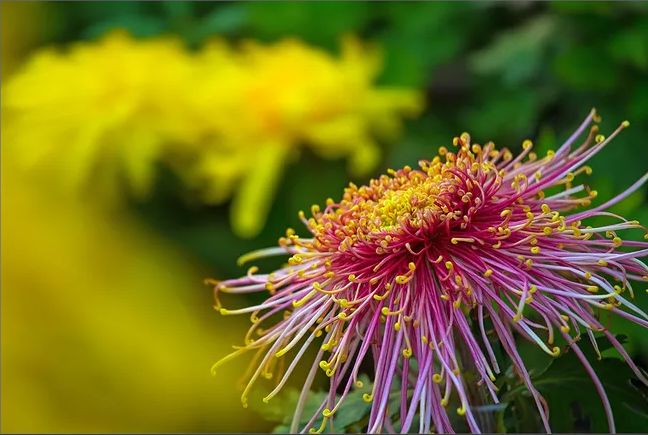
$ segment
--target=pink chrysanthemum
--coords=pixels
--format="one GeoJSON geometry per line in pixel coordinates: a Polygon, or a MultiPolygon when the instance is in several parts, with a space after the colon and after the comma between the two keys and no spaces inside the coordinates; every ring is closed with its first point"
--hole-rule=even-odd
{"type": "Polygon", "coordinates": [[[561,336],[585,367],[603,402],[611,432],[615,429],[609,401],[598,377],[576,342],[584,331],[595,347],[594,331],[603,333],[641,380],[647,381],[621,345],[599,320],[597,310],[607,310],[648,328],[648,316],[627,299],[634,296],[630,280],[648,280],[648,268],[638,259],[648,255],[648,242],[622,241],[616,231],[646,227],[605,210],[639,188],[648,178],[648,173],[623,193],[601,205],[587,209],[597,192],[575,181],[575,177],[592,170],[583,164],[608,144],[629,123],[625,121],[607,139],[598,133],[598,125],[591,126],[586,140],[579,146],[572,146],[597,117],[594,111],[559,149],[540,158],[531,151],[532,143],[525,140],[522,153],[515,158],[507,149],[497,150],[493,143],[472,144],[467,132],[453,140],[455,151],[440,147],[438,157],[419,163],[420,169],[402,168],[360,187],[350,184],[339,203],[329,199],[323,210],[313,205],[311,218],[301,217],[312,236],[304,239],[290,230],[277,247],[251,253],[242,260],[291,253],[288,265],[270,274],[257,274],[254,266],[245,277],[215,284],[216,306],[222,314],[252,313],[252,325],[244,345],[217,364],[250,350],[257,350],[256,369],[241,398],[245,405],[250,387],[262,375],[269,377],[281,358],[291,358],[287,368],[274,375],[278,385],[263,401],[276,395],[312,344],[320,347],[303,387],[291,430],[323,431],[358,379],[364,361],[373,362],[373,391],[363,397],[371,406],[367,432],[395,431],[387,404],[395,385],[402,390],[398,431],[408,432],[416,418],[420,431],[453,432],[447,406],[452,401],[472,432],[480,431],[468,390],[468,382],[476,383],[498,403],[495,382],[499,369],[491,341],[498,341],[535,401],[546,431],[550,431],[547,404],[534,386],[516,347],[514,333],[531,341],[553,357],[561,353],[554,337],[561,336]],[[329,395],[305,427],[298,427],[306,398],[320,367],[330,379],[329,395]],[[241,294],[268,290],[271,296],[261,304],[238,310],[221,308],[219,293],[241,294]],[[595,228],[583,225],[583,220],[595,216],[610,217],[611,224],[595,228]],[[478,379],[469,381],[462,374],[470,368],[478,379]]]}

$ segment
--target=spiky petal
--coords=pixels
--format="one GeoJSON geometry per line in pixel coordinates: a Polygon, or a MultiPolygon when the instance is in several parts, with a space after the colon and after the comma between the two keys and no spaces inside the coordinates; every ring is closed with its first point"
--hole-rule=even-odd
{"type": "Polygon", "coordinates": [[[515,157],[506,149],[498,150],[493,143],[473,144],[467,132],[454,139],[454,152],[442,147],[432,160],[419,162],[420,169],[404,168],[371,181],[367,186],[349,185],[339,203],[329,199],[323,210],[313,205],[311,218],[300,215],[312,236],[304,239],[289,230],[278,246],[251,254],[244,260],[273,255],[290,254],[289,265],[265,276],[252,268],[246,277],[216,284],[216,305],[222,314],[252,313],[252,326],[242,347],[222,361],[255,349],[257,365],[242,399],[245,404],[249,390],[260,376],[270,377],[280,358],[292,360],[265,401],[277,395],[310,346],[321,346],[304,385],[291,430],[322,432],[356,384],[364,361],[374,362],[373,390],[363,398],[371,404],[367,432],[408,431],[416,420],[420,431],[454,432],[447,406],[456,402],[456,413],[465,418],[471,432],[480,432],[469,389],[475,381],[497,403],[496,376],[500,371],[491,342],[498,342],[533,397],[546,430],[550,431],[547,404],[534,386],[516,345],[515,334],[535,343],[548,354],[557,357],[561,352],[556,336],[580,358],[603,401],[611,432],[616,427],[603,385],[575,341],[584,332],[596,347],[595,332],[603,333],[644,383],[646,379],[596,314],[605,309],[648,328],[648,316],[628,300],[634,296],[630,280],[648,280],[648,267],[638,260],[648,254],[648,242],[622,241],[617,232],[645,226],[604,211],[640,187],[648,177],[648,173],[625,192],[597,207],[588,208],[597,193],[574,179],[592,171],[584,163],[608,144],[629,123],[625,122],[607,138],[598,134],[598,125],[591,126],[585,142],[573,145],[597,117],[594,111],[559,149],[541,158],[532,152],[532,142],[524,141],[521,154],[515,157]],[[320,367],[330,379],[329,395],[305,427],[298,427],[305,399],[320,367]],[[221,308],[220,293],[246,293],[269,290],[271,296],[261,304],[237,310],[221,308]],[[403,400],[399,410],[388,410],[390,392],[400,382],[403,400]],[[598,227],[584,226],[583,220],[597,216],[608,217],[611,224],[598,227]],[[261,326],[279,313],[283,319],[262,330],[261,326]],[[400,410],[398,430],[389,416],[400,410]],[[478,379],[469,382],[463,375],[470,369],[478,379]],[[324,418],[319,428],[311,427],[321,414],[324,418]]]}

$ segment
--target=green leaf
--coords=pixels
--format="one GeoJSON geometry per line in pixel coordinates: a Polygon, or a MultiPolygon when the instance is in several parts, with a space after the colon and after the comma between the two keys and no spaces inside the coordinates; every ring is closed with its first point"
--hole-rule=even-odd
{"type": "Polygon", "coordinates": [[[572,1],[553,1],[551,4],[552,8],[558,11],[566,13],[571,13],[586,14],[590,15],[595,14],[608,14],[613,7],[609,2],[572,1]]]}
{"type": "MultiPolygon", "coordinates": [[[[300,395],[300,391],[294,388],[284,390],[278,395],[271,399],[268,403],[263,403],[262,398],[270,392],[258,388],[250,396],[249,404],[251,409],[268,421],[281,423],[289,428],[300,395]]],[[[329,394],[325,391],[311,391],[308,395],[300,421],[301,424],[306,424],[329,394]]]]}
{"type": "Polygon", "coordinates": [[[380,11],[384,15],[383,19],[388,23],[378,36],[385,51],[385,67],[380,78],[381,83],[409,86],[424,86],[433,75],[435,67],[448,62],[456,56],[467,43],[470,35],[468,31],[456,31],[456,23],[460,21],[468,30],[472,15],[464,13],[469,6],[460,4],[436,2],[438,3],[385,3],[380,11]]]}
{"type": "Polygon", "coordinates": [[[369,5],[363,2],[330,2],[312,1],[310,2],[250,2],[245,4],[247,11],[251,28],[258,37],[267,40],[272,40],[289,36],[297,36],[311,43],[323,45],[329,48],[335,48],[341,35],[348,32],[356,32],[363,27],[364,23],[368,17],[369,5]]]}
{"type": "Polygon", "coordinates": [[[160,3],[168,17],[174,20],[182,20],[190,18],[193,14],[193,7],[194,3],[189,1],[164,1],[160,3]]]}
{"type": "Polygon", "coordinates": [[[500,146],[505,146],[511,148],[519,147],[523,139],[532,132],[540,108],[547,99],[551,98],[550,90],[543,92],[534,92],[527,89],[511,89],[493,86],[489,89],[484,89],[478,99],[483,101],[483,105],[474,105],[465,111],[464,117],[472,135],[478,143],[482,143],[489,140],[494,140],[500,146]]]}
{"type": "Polygon", "coordinates": [[[235,4],[230,4],[216,8],[200,20],[196,27],[196,37],[202,39],[213,35],[233,33],[240,30],[246,22],[247,18],[247,12],[243,5],[237,3],[235,4]]]}
{"type": "Polygon", "coordinates": [[[633,89],[634,96],[629,103],[628,111],[628,115],[634,120],[644,120],[648,119],[648,82],[636,83],[633,89]]]}
{"type": "Polygon", "coordinates": [[[83,36],[90,39],[98,37],[114,29],[123,29],[127,31],[132,35],[136,37],[147,37],[159,35],[167,29],[166,23],[161,19],[156,17],[140,15],[121,15],[111,19],[97,22],[89,27],[83,32],[83,36]]]}
{"type": "Polygon", "coordinates": [[[371,407],[371,403],[368,403],[363,400],[362,395],[366,393],[370,393],[372,388],[372,384],[367,376],[364,375],[359,378],[364,384],[362,388],[356,388],[348,395],[340,408],[335,415],[334,424],[337,429],[345,428],[359,421],[365,416],[367,415],[371,407]]]}
{"type": "MultiPolygon", "coordinates": [[[[553,361],[550,366],[540,375],[535,377],[533,383],[548,402],[550,413],[550,422],[554,431],[561,432],[574,431],[578,432],[587,431],[606,432],[608,428],[603,407],[592,381],[574,352],[568,352],[553,361]]],[[[597,360],[592,349],[586,342],[581,347],[602,382],[611,404],[615,419],[617,432],[639,432],[648,428],[648,388],[638,385],[633,373],[623,360],[615,358],[605,358],[597,360]]],[[[525,387],[520,385],[505,394],[504,400],[519,404],[525,387]]],[[[606,350],[610,345],[601,340],[600,350],[606,350]]],[[[523,400],[533,402],[528,397],[523,400]]]]}
{"type": "MultiPolygon", "coordinates": [[[[288,389],[265,404],[261,399],[267,392],[256,391],[250,398],[250,407],[265,419],[274,422],[282,422],[273,429],[273,433],[289,433],[292,417],[301,392],[295,389],[288,389]]],[[[335,430],[344,432],[345,429],[357,423],[368,415],[371,405],[362,399],[363,394],[372,392],[372,385],[367,375],[363,375],[358,378],[364,385],[359,388],[353,388],[346,397],[342,405],[334,415],[333,422],[335,430]]],[[[309,393],[300,421],[302,425],[308,422],[329,394],[324,391],[309,393]]],[[[313,426],[318,427],[322,421],[321,415],[315,422],[313,426]]],[[[337,395],[336,402],[341,397],[337,395]]]]}
{"type": "Polygon", "coordinates": [[[636,23],[633,27],[626,28],[613,35],[607,44],[607,49],[611,56],[616,59],[627,62],[636,67],[645,71],[648,67],[648,20],[644,19],[636,23]]]}
{"type": "Polygon", "coordinates": [[[543,52],[555,29],[556,23],[552,16],[542,15],[515,29],[501,33],[496,37],[493,43],[470,57],[468,62],[474,71],[480,74],[498,74],[503,83],[514,86],[528,80],[538,73],[543,59],[543,52]]]}
{"type": "Polygon", "coordinates": [[[611,62],[607,62],[602,60],[598,52],[586,46],[574,46],[561,53],[554,59],[553,68],[556,77],[566,85],[572,87],[577,90],[590,91],[606,91],[614,89],[618,82],[619,77],[617,65],[611,62]]]}

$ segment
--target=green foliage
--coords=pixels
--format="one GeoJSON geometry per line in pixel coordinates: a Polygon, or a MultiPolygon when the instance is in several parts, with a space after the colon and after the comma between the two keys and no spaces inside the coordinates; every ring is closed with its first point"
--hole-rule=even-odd
{"type": "MultiPolygon", "coordinates": [[[[552,358],[532,343],[520,340],[518,348],[526,363],[534,385],[548,402],[550,423],[554,432],[607,432],[608,424],[601,400],[589,376],[574,351],[568,351],[559,358],[552,358]]],[[[581,348],[601,380],[612,406],[617,432],[642,432],[648,425],[648,386],[639,383],[632,371],[623,360],[615,355],[598,359],[590,343],[582,343],[581,348]]],[[[514,372],[513,366],[505,366],[497,384],[502,393],[500,405],[485,405],[477,408],[493,412],[497,421],[497,430],[504,432],[541,432],[543,428],[536,406],[526,387],[514,372]]],[[[362,398],[362,394],[370,392],[373,386],[365,375],[362,379],[364,386],[351,391],[335,416],[333,432],[327,427],[325,433],[360,432],[365,430],[370,407],[362,398]]],[[[259,392],[252,408],[268,421],[279,423],[273,433],[289,433],[291,419],[300,393],[295,389],[289,389],[267,404],[262,404],[259,392]]],[[[327,392],[320,391],[309,394],[300,423],[307,423],[327,396],[327,392]]],[[[395,427],[399,427],[397,412],[400,401],[400,388],[397,384],[393,390],[393,397],[389,407],[396,418],[395,427]]],[[[612,347],[605,339],[598,339],[599,350],[604,354],[612,347]]],[[[322,421],[321,417],[314,423],[317,428],[322,421]]],[[[625,336],[618,336],[621,342],[625,341],[625,336]]],[[[456,416],[450,415],[451,419],[458,420],[456,416]]],[[[465,373],[467,380],[471,373],[465,373]]]]}
{"type": "Polygon", "coordinates": [[[533,78],[535,74],[539,71],[547,43],[551,41],[551,35],[556,29],[557,22],[551,15],[542,15],[532,20],[524,23],[520,27],[504,32],[497,36],[493,43],[473,55],[470,59],[472,68],[479,74],[488,74],[499,75],[503,83],[510,86],[517,86],[533,78]]]}
{"type": "MultiPolygon", "coordinates": [[[[371,392],[372,384],[367,376],[362,376],[358,378],[364,385],[360,388],[353,387],[346,397],[343,406],[336,413],[334,419],[334,432],[327,430],[326,433],[344,433],[346,428],[353,432],[357,432],[362,428],[360,421],[367,417],[371,405],[363,400],[362,395],[371,392]]],[[[292,417],[301,393],[296,389],[288,389],[277,397],[270,400],[268,404],[264,404],[260,399],[251,402],[253,409],[270,422],[281,423],[273,429],[273,433],[290,433],[290,428],[292,417]]],[[[329,394],[323,391],[309,392],[300,420],[300,428],[307,424],[329,394]]],[[[314,423],[314,427],[319,427],[322,421],[320,416],[314,423]]],[[[330,423],[326,427],[330,430],[330,423]]],[[[340,398],[339,394],[336,399],[340,398]]]]}
{"type": "Polygon", "coordinates": [[[369,4],[361,2],[330,2],[313,1],[309,2],[251,2],[246,5],[249,13],[249,25],[253,35],[265,40],[272,40],[287,36],[295,36],[312,43],[331,47],[335,47],[341,34],[355,32],[365,25],[369,12],[369,4]]]}
{"type": "Polygon", "coordinates": [[[380,6],[376,18],[388,24],[376,32],[378,38],[386,52],[387,64],[382,76],[384,83],[414,86],[425,86],[432,78],[435,67],[450,61],[458,55],[469,39],[470,33],[454,31],[458,23],[469,26],[472,16],[465,14],[467,6],[459,3],[413,3],[408,7],[404,7],[400,4],[390,2],[380,6]]]}
{"type": "MultiPolygon", "coordinates": [[[[552,429],[557,432],[608,432],[608,425],[603,406],[590,377],[573,351],[568,351],[565,355],[552,360],[544,370],[532,374],[533,383],[548,402],[552,429]]],[[[615,357],[605,357],[599,360],[595,354],[591,345],[585,340],[579,345],[601,380],[612,406],[617,432],[642,432],[648,425],[648,387],[640,383],[624,361],[615,357]]],[[[523,385],[517,384],[504,394],[503,399],[511,404],[506,411],[512,413],[507,420],[512,426],[509,430],[517,432],[526,430],[524,426],[531,419],[521,417],[530,409],[534,409],[535,405],[523,385]]],[[[610,347],[606,341],[599,339],[599,348],[602,352],[610,347]]]]}

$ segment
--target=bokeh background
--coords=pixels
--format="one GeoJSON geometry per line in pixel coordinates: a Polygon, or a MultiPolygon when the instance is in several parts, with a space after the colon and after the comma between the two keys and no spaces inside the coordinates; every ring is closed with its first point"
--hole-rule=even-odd
{"type": "MultiPolygon", "coordinates": [[[[231,277],[245,273],[235,262],[244,252],[275,244],[287,227],[300,228],[297,211],[339,196],[347,182],[363,183],[388,168],[415,164],[465,130],[480,142],[491,140],[516,151],[526,137],[534,140],[541,151],[557,146],[594,106],[603,116],[602,130],[609,132],[626,118],[632,126],[592,161],[591,183],[603,201],[626,187],[648,170],[648,3],[512,2],[356,3],[328,2],[216,3],[204,2],[3,2],[2,7],[2,432],[265,431],[274,426],[253,409],[241,408],[237,380],[243,373],[243,364],[229,364],[212,378],[209,366],[239,342],[249,319],[218,316],[212,308],[212,294],[202,279],[231,277]],[[238,106],[236,114],[206,110],[188,126],[227,124],[233,131],[227,152],[238,157],[233,164],[219,153],[219,140],[184,133],[185,146],[197,160],[215,158],[220,176],[230,168],[242,172],[210,187],[219,201],[201,201],[183,172],[175,171],[175,154],[157,160],[138,148],[148,133],[173,123],[191,111],[180,103],[188,95],[208,99],[232,88],[243,74],[252,82],[261,70],[239,59],[237,69],[228,69],[238,49],[254,40],[258,47],[273,47],[288,38],[318,54],[308,68],[292,50],[267,51],[275,72],[264,76],[264,93],[238,106]],[[170,97],[161,111],[143,104],[145,123],[122,122],[101,147],[132,150],[128,161],[147,166],[146,192],[111,184],[110,194],[94,185],[98,177],[84,177],[72,194],[64,188],[73,161],[86,162],[89,175],[102,171],[114,154],[97,152],[91,157],[75,142],[78,132],[104,121],[71,90],[106,89],[135,74],[142,74],[141,88],[160,82],[152,95],[170,97]],[[246,137],[251,128],[238,118],[303,84],[289,109],[326,118],[326,110],[343,110],[325,99],[333,95],[304,85],[315,81],[320,71],[345,59],[340,48],[350,36],[368,49],[354,52],[345,67],[320,79],[332,89],[340,82],[350,93],[362,87],[368,103],[343,122],[300,134],[303,118],[279,125],[279,136],[292,147],[287,152],[265,155],[267,133],[246,137]],[[161,82],[181,67],[162,57],[168,49],[178,57],[199,53],[215,39],[232,47],[223,63],[203,63],[195,80],[161,82]],[[146,65],[136,48],[114,62],[97,49],[109,35],[127,35],[133,45],[155,40],[161,56],[146,65]],[[64,59],[79,42],[85,44],[88,59],[57,69],[47,56],[64,59]],[[57,165],[22,164],[34,155],[57,165]],[[367,138],[352,126],[372,122],[367,138]],[[216,157],[200,154],[206,147],[216,150],[216,157]],[[253,226],[239,220],[258,216],[253,226]]],[[[615,330],[628,335],[628,349],[645,367],[648,360],[648,334],[619,321],[615,330]]],[[[614,207],[617,213],[648,223],[646,188],[614,207]]],[[[109,90],[107,100],[92,100],[100,109],[126,96],[109,90]]],[[[647,310],[647,296],[641,287],[636,302],[647,310]]]]}

